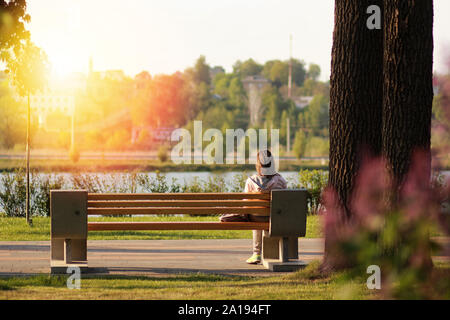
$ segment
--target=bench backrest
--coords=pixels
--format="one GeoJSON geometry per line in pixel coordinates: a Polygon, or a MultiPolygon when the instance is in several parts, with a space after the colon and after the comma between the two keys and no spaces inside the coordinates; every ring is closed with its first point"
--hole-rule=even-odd
{"type": "Polygon", "coordinates": [[[251,214],[263,216],[270,216],[270,193],[161,193],[150,193],[148,194],[88,194],[88,215],[176,215],[180,214],[203,215],[218,215],[232,212],[238,214],[251,214]]]}

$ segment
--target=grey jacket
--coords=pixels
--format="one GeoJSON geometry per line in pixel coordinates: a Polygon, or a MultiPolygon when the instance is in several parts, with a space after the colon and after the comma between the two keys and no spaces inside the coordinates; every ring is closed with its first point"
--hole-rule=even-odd
{"type": "Polygon", "coordinates": [[[287,189],[287,183],[285,179],[281,175],[277,173],[277,174],[271,177],[264,176],[260,176],[256,174],[248,178],[246,182],[245,188],[245,192],[252,192],[269,191],[273,189],[287,189]]]}

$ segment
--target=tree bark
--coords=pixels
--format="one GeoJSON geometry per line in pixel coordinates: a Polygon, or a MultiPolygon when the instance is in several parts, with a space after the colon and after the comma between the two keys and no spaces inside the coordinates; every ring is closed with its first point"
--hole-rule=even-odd
{"type": "Polygon", "coordinates": [[[383,154],[387,161],[396,186],[400,188],[410,166],[414,151],[424,151],[428,158],[428,168],[430,172],[431,164],[430,146],[431,142],[431,126],[433,91],[432,83],[433,79],[433,0],[384,0],[385,25],[384,30],[384,83],[382,141],[383,154]]]}
{"type": "MultiPolygon", "coordinates": [[[[424,185],[430,182],[431,172],[431,126],[433,95],[433,11],[433,0],[385,0],[384,11],[386,25],[384,33],[384,82],[382,140],[383,155],[387,161],[389,170],[393,180],[393,196],[389,205],[394,209],[401,197],[401,191],[408,174],[412,168],[416,153],[420,153],[422,164],[413,168],[424,172],[414,172],[422,176],[424,185]]],[[[429,247],[425,245],[420,264],[424,270],[429,270],[432,266],[431,252],[429,247]]]]}
{"type": "MultiPolygon", "coordinates": [[[[383,31],[378,29],[370,30],[367,26],[367,21],[371,15],[366,12],[371,5],[378,5],[382,12],[383,0],[335,0],[335,25],[333,40],[330,88],[330,146],[329,185],[336,193],[343,213],[339,220],[344,224],[352,215],[349,203],[357,173],[365,156],[381,156],[382,144],[381,136],[382,114],[383,82],[383,31]]],[[[325,238],[325,255],[321,270],[330,270],[345,267],[339,264],[346,262],[336,260],[333,253],[333,244],[325,238]]]]}
{"type": "Polygon", "coordinates": [[[30,202],[30,150],[31,146],[30,145],[30,112],[31,114],[30,106],[30,94],[28,91],[27,98],[27,131],[26,154],[26,214],[26,220],[27,224],[31,226],[32,224],[30,202]]]}
{"type": "Polygon", "coordinates": [[[383,73],[382,69],[383,61],[383,30],[369,30],[367,26],[367,8],[372,5],[377,5],[382,9],[382,0],[336,0],[335,7],[335,26],[333,39],[332,60],[330,87],[330,185],[338,194],[339,198],[349,217],[351,213],[348,204],[349,197],[353,189],[353,185],[364,154],[369,154],[376,156],[381,154],[381,141],[383,73]]]}

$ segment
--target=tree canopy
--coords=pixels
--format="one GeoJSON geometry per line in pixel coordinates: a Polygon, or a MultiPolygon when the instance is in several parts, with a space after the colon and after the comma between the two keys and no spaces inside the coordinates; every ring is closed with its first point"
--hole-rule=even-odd
{"type": "Polygon", "coordinates": [[[9,0],[11,1],[0,0],[0,60],[5,63],[7,67],[10,67],[10,63],[13,62],[15,56],[19,55],[26,40],[29,40],[30,34],[25,27],[25,23],[30,22],[30,17],[26,12],[26,0],[9,0]]]}

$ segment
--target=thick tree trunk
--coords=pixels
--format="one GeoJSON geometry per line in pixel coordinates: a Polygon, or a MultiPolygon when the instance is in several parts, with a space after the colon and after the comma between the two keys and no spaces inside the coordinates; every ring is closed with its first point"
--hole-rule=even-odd
{"type": "Polygon", "coordinates": [[[336,0],[335,7],[335,25],[333,42],[330,99],[330,185],[338,194],[341,202],[349,215],[351,214],[347,205],[352,189],[356,174],[359,168],[363,155],[369,153],[375,156],[380,155],[381,151],[382,95],[383,73],[382,69],[383,61],[383,30],[369,30],[367,26],[367,8],[372,5],[377,5],[382,9],[382,1],[364,0],[336,0]]]}
{"type": "MultiPolygon", "coordinates": [[[[340,219],[344,224],[352,215],[349,203],[356,176],[365,155],[380,156],[382,143],[381,137],[383,84],[383,30],[370,30],[367,26],[367,21],[370,16],[366,10],[372,5],[377,5],[383,10],[383,0],[335,0],[335,26],[333,38],[332,60],[330,90],[330,166],[329,186],[337,193],[339,202],[344,212],[340,219]]],[[[322,269],[333,269],[341,267],[339,262],[333,259],[332,244],[325,239],[325,257],[322,269]]]]}
{"type": "MultiPolygon", "coordinates": [[[[415,152],[419,152],[426,156],[420,159],[426,162],[414,169],[426,171],[420,173],[424,179],[423,183],[429,183],[431,174],[431,125],[433,94],[433,0],[384,0],[385,27],[384,32],[384,85],[382,139],[383,154],[387,161],[394,185],[394,196],[390,205],[394,208],[398,201],[406,175],[410,171],[415,152]]],[[[432,266],[431,252],[429,247],[425,247],[419,264],[426,270],[432,266]]]]}
{"type": "Polygon", "coordinates": [[[424,151],[428,155],[429,169],[431,164],[430,151],[432,106],[433,96],[432,80],[433,76],[433,0],[384,0],[385,25],[384,30],[384,89],[382,138],[383,154],[388,162],[395,183],[400,187],[404,178],[410,167],[412,156],[416,150],[424,151]]]}

